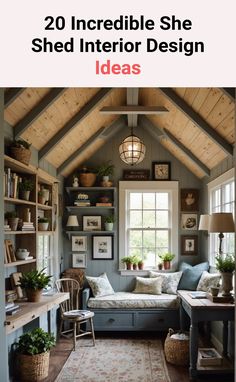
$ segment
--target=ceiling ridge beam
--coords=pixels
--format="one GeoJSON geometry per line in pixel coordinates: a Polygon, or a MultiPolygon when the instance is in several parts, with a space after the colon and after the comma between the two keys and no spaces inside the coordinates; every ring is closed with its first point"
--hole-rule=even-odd
{"type": "Polygon", "coordinates": [[[4,95],[4,108],[6,108],[11,105],[10,104],[14,102],[14,100],[26,89],[24,88],[11,88],[5,92],[4,95]]]}
{"type": "Polygon", "coordinates": [[[14,134],[16,139],[18,139],[24,132],[36,119],[40,117],[45,110],[48,109],[53,102],[60,97],[61,93],[63,93],[64,92],[66,88],[53,88],[46,96],[42,98],[38,104],[28,113],[17,123],[14,129],[14,134]]]}
{"type": "Polygon", "coordinates": [[[184,152],[184,154],[188,156],[192,161],[195,164],[203,171],[206,176],[210,176],[210,169],[202,162],[185,146],[170,132],[167,129],[163,128],[163,130],[167,138],[179,149],[184,152]]]}
{"type": "MultiPolygon", "coordinates": [[[[139,88],[127,88],[127,105],[138,105],[139,93],[139,88]]],[[[136,127],[138,122],[138,115],[136,114],[128,114],[128,127],[136,127]]]]}
{"type": "Polygon", "coordinates": [[[231,101],[235,102],[236,98],[236,88],[230,87],[232,88],[220,88],[225,95],[230,98],[231,101]]]}
{"type": "Polygon", "coordinates": [[[63,128],[56,133],[51,139],[39,152],[39,160],[43,159],[46,156],[51,152],[56,145],[60,143],[60,142],[77,124],[83,122],[81,121],[89,115],[94,109],[109,93],[112,89],[113,88],[102,88],[102,89],[98,91],[98,92],[88,103],[83,106],[81,110],[77,113],[65,124],[63,128]]]}
{"type": "Polygon", "coordinates": [[[162,106],[152,106],[132,105],[126,105],[122,106],[107,106],[103,107],[100,111],[101,114],[115,114],[119,115],[124,114],[138,114],[142,115],[155,114],[160,114],[168,112],[168,111],[169,110],[162,106]]]}
{"type": "Polygon", "coordinates": [[[210,126],[202,117],[198,114],[180,97],[170,88],[156,88],[159,90],[182,112],[203,132],[228,155],[233,155],[233,146],[229,143],[210,126]]]}
{"type": "Polygon", "coordinates": [[[115,128],[117,132],[117,129],[124,125],[124,120],[122,117],[117,120],[108,126],[106,127],[102,127],[95,133],[80,147],[68,158],[58,167],[57,171],[57,175],[60,175],[67,166],[74,160],[86,149],[96,140],[99,138],[107,139],[108,135],[104,135],[110,129],[114,130],[115,128]]]}

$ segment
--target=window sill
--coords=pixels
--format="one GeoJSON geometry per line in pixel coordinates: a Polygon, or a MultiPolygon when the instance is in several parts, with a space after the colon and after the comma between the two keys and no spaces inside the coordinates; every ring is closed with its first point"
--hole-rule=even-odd
{"type": "Polygon", "coordinates": [[[171,273],[176,271],[176,269],[172,269],[174,268],[167,270],[150,269],[138,270],[133,270],[119,269],[118,272],[119,272],[121,276],[148,276],[150,270],[151,271],[161,273],[171,273]]]}

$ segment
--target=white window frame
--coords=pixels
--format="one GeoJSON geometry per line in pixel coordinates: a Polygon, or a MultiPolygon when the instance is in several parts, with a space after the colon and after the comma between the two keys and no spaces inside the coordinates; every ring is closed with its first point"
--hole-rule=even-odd
{"type": "MultiPolygon", "coordinates": [[[[55,243],[55,237],[49,233],[44,232],[43,234],[39,233],[38,236],[38,240],[39,240],[39,236],[46,237],[50,238],[49,239],[49,256],[47,257],[48,261],[48,265],[47,270],[46,272],[53,276],[50,283],[50,287],[46,288],[49,289],[50,289],[53,287],[55,280],[54,281],[55,275],[55,251],[54,247],[55,243]]],[[[37,261],[37,267],[40,271],[41,269],[41,267],[39,267],[40,260],[39,257],[39,242],[37,244],[38,247],[37,252],[38,250],[37,261]]]]}
{"type": "MultiPolygon", "coordinates": [[[[232,168],[221,175],[212,181],[207,184],[208,190],[208,203],[209,209],[208,213],[211,214],[212,212],[212,193],[216,190],[229,183],[234,182],[235,178],[235,172],[234,168],[232,168]]],[[[210,266],[216,267],[215,266],[215,254],[213,253],[212,244],[212,238],[210,235],[208,242],[208,258],[210,266]]],[[[209,234],[212,235],[218,235],[216,234],[209,234]]],[[[235,200],[234,198],[234,202],[235,204],[235,200]]],[[[223,212],[225,211],[221,211],[219,212],[223,212]]]]}
{"type": "Polygon", "coordinates": [[[171,194],[170,203],[170,218],[169,227],[171,231],[170,251],[176,255],[173,261],[173,269],[178,262],[179,256],[179,181],[120,181],[119,184],[119,250],[120,270],[121,268],[121,259],[127,255],[128,248],[127,227],[127,196],[130,191],[145,192],[159,192],[167,192],[171,194]]]}

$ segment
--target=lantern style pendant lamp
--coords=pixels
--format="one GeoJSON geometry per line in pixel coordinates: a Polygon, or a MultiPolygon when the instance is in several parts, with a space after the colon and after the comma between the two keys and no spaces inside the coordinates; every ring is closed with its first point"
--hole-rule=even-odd
{"type": "Polygon", "coordinates": [[[134,165],[140,163],[144,159],[145,155],[146,149],[145,145],[140,138],[133,134],[133,128],[131,128],[131,135],[130,135],[123,140],[119,147],[119,152],[121,160],[127,164],[132,165],[134,165]]]}

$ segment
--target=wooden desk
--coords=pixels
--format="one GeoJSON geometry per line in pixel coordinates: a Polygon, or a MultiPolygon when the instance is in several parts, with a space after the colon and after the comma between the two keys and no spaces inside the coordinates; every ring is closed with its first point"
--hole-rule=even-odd
{"type": "Polygon", "coordinates": [[[194,378],[199,373],[213,372],[217,373],[222,372],[233,372],[233,369],[227,360],[225,359],[222,366],[206,367],[197,367],[198,347],[198,323],[202,321],[223,321],[223,356],[227,357],[228,333],[228,321],[234,321],[234,304],[224,303],[212,303],[208,298],[199,299],[195,299],[190,296],[191,291],[178,291],[181,301],[180,317],[181,327],[183,327],[183,310],[187,313],[191,320],[190,333],[190,369],[189,367],[190,378],[194,378]]]}
{"type": "Polygon", "coordinates": [[[53,294],[43,295],[41,301],[36,303],[28,302],[24,302],[16,303],[20,306],[20,310],[15,314],[11,316],[7,316],[5,322],[6,330],[6,334],[11,333],[43,314],[49,311],[54,307],[64,301],[69,299],[69,293],[55,293],[53,294]]]}

